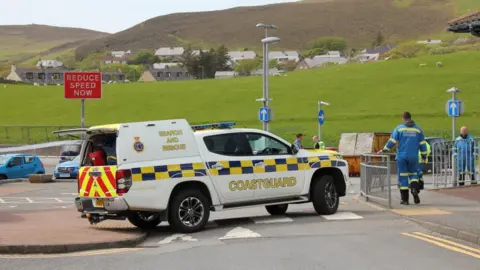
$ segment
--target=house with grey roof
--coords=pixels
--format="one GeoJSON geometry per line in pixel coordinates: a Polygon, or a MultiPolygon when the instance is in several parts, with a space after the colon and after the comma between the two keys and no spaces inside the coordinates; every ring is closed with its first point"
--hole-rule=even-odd
{"type": "Polygon", "coordinates": [[[230,51],[229,53],[228,51],[228,56],[229,56],[231,60],[235,62],[247,59],[253,59],[257,57],[258,56],[256,52],[252,51],[230,51]]]}
{"type": "Polygon", "coordinates": [[[163,69],[175,67],[179,67],[179,63],[154,63],[153,65],[153,69],[163,69]]]}
{"type": "Polygon", "coordinates": [[[42,68],[60,68],[64,66],[65,65],[61,62],[56,60],[39,60],[36,65],[36,67],[42,68]]]}
{"type": "Polygon", "coordinates": [[[315,68],[326,67],[330,64],[344,64],[348,62],[348,59],[344,57],[336,55],[319,55],[312,58],[306,58],[300,61],[297,65],[296,70],[309,69],[315,68]]]}
{"type": "Polygon", "coordinates": [[[144,82],[167,81],[171,81],[190,80],[194,77],[189,73],[187,69],[183,68],[175,67],[171,68],[166,66],[164,69],[156,69],[152,67],[143,73],[138,81],[140,82],[144,82]]]}
{"type": "Polygon", "coordinates": [[[174,62],[178,62],[185,51],[186,50],[182,47],[163,47],[156,50],[154,55],[159,57],[160,58],[168,59],[169,61],[174,62]]]}
{"type": "Polygon", "coordinates": [[[113,51],[112,50],[111,55],[118,58],[124,58],[128,57],[132,54],[131,50],[125,50],[127,51],[119,50],[117,51],[113,51]]]}
{"type": "MultiPolygon", "coordinates": [[[[64,73],[72,70],[66,69],[47,69],[23,68],[19,68],[12,64],[10,74],[5,78],[8,80],[14,81],[22,83],[43,85],[47,84],[64,85],[64,73]]],[[[123,73],[116,71],[106,71],[102,73],[102,81],[107,82],[125,82],[126,77],[123,73]]]]}
{"type": "Polygon", "coordinates": [[[373,48],[367,48],[361,51],[359,55],[355,57],[355,61],[356,60],[363,63],[366,62],[377,61],[383,57],[383,55],[391,50],[396,47],[396,45],[392,45],[388,44],[388,45],[377,46],[373,48]]]}
{"type": "Polygon", "coordinates": [[[279,62],[293,61],[298,62],[300,59],[300,55],[298,52],[294,51],[272,51],[268,53],[269,56],[268,56],[270,60],[274,59],[278,61],[279,62]]]}

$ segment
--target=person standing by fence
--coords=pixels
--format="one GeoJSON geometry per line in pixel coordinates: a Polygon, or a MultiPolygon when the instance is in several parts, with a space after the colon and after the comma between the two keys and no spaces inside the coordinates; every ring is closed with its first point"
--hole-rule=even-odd
{"type": "Polygon", "coordinates": [[[456,138],[453,147],[453,154],[456,154],[457,168],[459,176],[458,182],[461,187],[465,184],[465,175],[468,174],[471,180],[471,184],[477,184],[475,176],[475,161],[479,154],[478,143],[474,137],[468,134],[467,126],[463,126],[460,130],[460,136],[456,138]]]}
{"type": "Polygon", "coordinates": [[[426,159],[427,150],[426,143],[423,132],[419,126],[418,127],[411,118],[411,114],[407,111],[402,114],[403,123],[396,127],[393,131],[391,137],[382,150],[378,152],[378,154],[390,151],[397,144],[397,161],[398,179],[401,198],[401,204],[408,205],[409,203],[409,187],[414,198],[415,204],[419,204],[420,200],[418,193],[420,189],[420,185],[417,173],[417,169],[419,161],[418,157],[418,153],[420,150],[422,159],[426,159]]]}

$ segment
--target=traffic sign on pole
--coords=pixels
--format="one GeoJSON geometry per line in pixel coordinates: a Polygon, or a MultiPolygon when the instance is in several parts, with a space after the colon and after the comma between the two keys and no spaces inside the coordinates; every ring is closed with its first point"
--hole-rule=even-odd
{"type": "Polygon", "coordinates": [[[318,123],[321,125],[323,125],[325,120],[325,115],[323,110],[319,110],[318,115],[318,123]]]}
{"type": "Polygon", "coordinates": [[[67,99],[100,99],[102,96],[102,76],[101,72],[65,72],[64,77],[64,97],[67,99]]]}
{"type": "Polygon", "coordinates": [[[265,122],[271,121],[270,120],[270,109],[266,107],[262,107],[261,109],[260,107],[259,114],[259,120],[265,122]]]}
{"type": "Polygon", "coordinates": [[[465,107],[464,103],[460,100],[448,100],[445,105],[445,110],[448,116],[451,117],[458,117],[462,115],[464,113],[465,107]]]}

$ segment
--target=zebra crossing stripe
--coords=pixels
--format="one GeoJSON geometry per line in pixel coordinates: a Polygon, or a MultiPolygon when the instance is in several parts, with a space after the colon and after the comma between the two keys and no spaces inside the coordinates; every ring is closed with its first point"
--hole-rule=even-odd
{"type": "Polygon", "coordinates": [[[327,220],[348,220],[363,219],[363,217],[351,212],[338,212],[332,215],[322,215],[323,218],[327,220]]]}
{"type": "Polygon", "coordinates": [[[256,238],[261,237],[261,235],[248,229],[242,228],[243,227],[238,227],[230,231],[224,236],[218,239],[221,240],[237,239],[250,238],[256,238]]]}
{"type": "Polygon", "coordinates": [[[293,222],[293,219],[285,216],[286,217],[275,217],[265,216],[263,217],[254,217],[250,218],[255,222],[253,223],[260,224],[279,223],[289,222],[293,222]]]}

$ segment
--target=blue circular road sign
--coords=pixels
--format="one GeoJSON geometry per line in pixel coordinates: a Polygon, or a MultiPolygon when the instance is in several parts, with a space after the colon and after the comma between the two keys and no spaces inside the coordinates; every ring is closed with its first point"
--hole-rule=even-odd
{"type": "Polygon", "coordinates": [[[323,110],[320,110],[318,113],[318,123],[321,125],[323,125],[325,120],[325,115],[323,110]]]}

